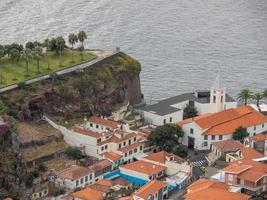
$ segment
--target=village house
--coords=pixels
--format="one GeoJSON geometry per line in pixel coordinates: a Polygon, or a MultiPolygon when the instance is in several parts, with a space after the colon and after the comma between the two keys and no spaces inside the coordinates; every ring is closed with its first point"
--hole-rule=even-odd
{"type": "Polygon", "coordinates": [[[148,182],[148,181],[160,178],[164,176],[166,172],[166,167],[161,165],[153,164],[153,163],[140,160],[139,160],[119,167],[121,177],[129,181],[138,185],[142,185],[148,182]]]}
{"type": "Polygon", "coordinates": [[[192,173],[192,168],[190,164],[178,156],[171,153],[169,153],[165,151],[161,151],[156,153],[151,153],[151,154],[145,157],[140,159],[140,160],[162,166],[166,167],[166,172],[165,172],[167,176],[166,181],[171,189],[179,189],[185,186],[188,182],[191,177],[192,173]]]}
{"type": "Polygon", "coordinates": [[[249,200],[251,196],[231,191],[232,189],[231,187],[224,183],[222,183],[202,178],[194,182],[189,186],[188,187],[187,194],[183,196],[185,200],[249,200]]]}
{"type": "Polygon", "coordinates": [[[127,197],[123,197],[118,200],[121,200],[160,200],[166,199],[168,198],[168,194],[167,183],[163,181],[153,180],[148,183],[140,188],[131,195],[132,196],[127,197]]]}
{"type": "Polygon", "coordinates": [[[232,162],[238,160],[242,158],[251,159],[259,159],[264,157],[264,155],[252,148],[248,147],[243,147],[239,148],[236,152],[231,152],[230,154],[230,152],[226,154],[226,162],[232,162]]]}
{"type": "Polygon", "coordinates": [[[265,154],[266,156],[267,154],[267,134],[258,134],[258,135],[247,137],[244,139],[244,144],[246,147],[250,147],[255,149],[260,152],[265,154]]]}
{"type": "Polygon", "coordinates": [[[210,113],[187,119],[177,123],[178,126],[182,127],[185,133],[183,138],[182,143],[190,148],[200,150],[209,150],[211,147],[211,143],[221,141],[228,140],[232,139],[233,134],[236,129],[240,127],[246,128],[250,136],[253,136],[267,131],[267,117],[253,109],[252,107],[248,106],[243,106],[241,107],[228,109],[217,113],[210,113]]]}
{"type": "Polygon", "coordinates": [[[94,171],[91,169],[85,167],[74,165],[62,171],[57,174],[56,184],[58,184],[58,185],[68,189],[73,190],[77,188],[82,188],[93,183],[94,181],[94,171]]]}
{"type": "Polygon", "coordinates": [[[90,130],[95,132],[102,133],[108,131],[121,130],[125,131],[129,131],[129,127],[128,124],[127,124],[120,122],[108,119],[103,117],[92,116],[87,120],[86,120],[85,124],[85,128],[86,130],[90,130]]]}
{"type": "Polygon", "coordinates": [[[96,163],[88,167],[88,168],[92,170],[94,174],[94,178],[93,181],[96,182],[101,179],[103,179],[103,176],[112,171],[113,169],[112,170],[113,163],[108,160],[104,159],[96,163]]]}
{"type": "Polygon", "coordinates": [[[167,123],[176,123],[183,120],[183,109],[188,105],[194,106],[197,110],[199,115],[202,115],[208,113],[213,113],[220,112],[227,109],[232,108],[237,108],[237,102],[231,97],[226,93],[225,88],[221,86],[220,76],[218,75],[214,83],[209,91],[196,91],[193,93],[187,93],[183,94],[160,101],[156,104],[148,105],[139,109],[142,118],[145,124],[152,124],[158,126],[163,125],[167,123]]]}
{"type": "Polygon", "coordinates": [[[104,199],[106,195],[106,193],[98,190],[93,189],[89,187],[88,187],[84,189],[73,193],[67,197],[64,198],[67,200],[104,200],[104,199]]]}
{"type": "Polygon", "coordinates": [[[222,169],[220,173],[219,179],[220,181],[225,183],[230,186],[233,186],[240,189],[243,192],[253,196],[259,195],[266,191],[267,187],[267,165],[264,163],[255,161],[251,159],[245,158],[241,159],[233,162],[228,166],[222,169]]]}

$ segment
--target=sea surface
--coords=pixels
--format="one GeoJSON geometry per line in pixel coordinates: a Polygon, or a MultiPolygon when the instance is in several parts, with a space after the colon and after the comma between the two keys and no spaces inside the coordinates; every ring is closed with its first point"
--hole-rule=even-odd
{"type": "Polygon", "coordinates": [[[61,35],[66,37],[70,33],[76,33],[80,30],[85,30],[88,36],[86,43],[86,48],[97,48],[106,49],[119,47],[124,51],[138,59],[142,64],[141,82],[143,93],[150,102],[193,90],[210,88],[217,73],[221,74],[223,84],[231,95],[236,97],[241,89],[248,88],[254,91],[261,91],[267,87],[267,0],[261,0],[0,0],[0,43],[4,44],[14,42],[24,43],[30,40],[42,40],[46,38],[61,35]]]}

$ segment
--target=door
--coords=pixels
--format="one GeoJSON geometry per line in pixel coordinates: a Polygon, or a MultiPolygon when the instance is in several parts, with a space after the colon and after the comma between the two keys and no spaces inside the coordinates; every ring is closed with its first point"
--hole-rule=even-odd
{"type": "Polygon", "coordinates": [[[195,138],[192,137],[188,137],[188,148],[193,149],[194,149],[195,138]]]}

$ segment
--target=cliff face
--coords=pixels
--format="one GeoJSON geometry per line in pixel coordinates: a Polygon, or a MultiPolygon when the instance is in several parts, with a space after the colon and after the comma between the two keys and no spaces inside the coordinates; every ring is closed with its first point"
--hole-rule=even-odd
{"type": "Polygon", "coordinates": [[[139,74],[141,69],[138,61],[123,53],[118,54],[82,71],[74,72],[70,74],[58,77],[55,75],[50,79],[43,82],[33,84],[23,89],[18,89],[3,95],[1,98],[9,108],[9,114],[22,121],[28,121],[33,120],[41,116],[44,112],[52,115],[57,114],[68,115],[74,112],[84,112],[88,114],[109,115],[114,108],[114,107],[123,103],[137,104],[141,102],[141,94],[139,74]]]}

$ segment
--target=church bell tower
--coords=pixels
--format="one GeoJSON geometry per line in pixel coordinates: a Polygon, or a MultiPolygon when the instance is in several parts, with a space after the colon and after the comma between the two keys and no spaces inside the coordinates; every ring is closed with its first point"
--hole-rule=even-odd
{"type": "Polygon", "coordinates": [[[220,74],[218,74],[210,90],[210,112],[213,113],[219,112],[225,110],[225,96],[226,98],[225,88],[222,86],[221,81],[220,74]]]}

